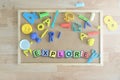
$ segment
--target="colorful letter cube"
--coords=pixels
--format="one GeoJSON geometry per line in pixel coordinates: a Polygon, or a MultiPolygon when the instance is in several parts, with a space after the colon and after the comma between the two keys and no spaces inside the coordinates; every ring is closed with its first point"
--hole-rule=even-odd
{"type": "Polygon", "coordinates": [[[40,56],[41,55],[41,51],[39,50],[33,50],[33,57],[35,57],[35,58],[40,56]]]}
{"type": "Polygon", "coordinates": [[[57,55],[58,58],[63,58],[64,56],[64,50],[58,50],[57,55]]]}
{"type": "Polygon", "coordinates": [[[72,55],[72,50],[66,50],[65,53],[65,57],[67,58],[71,58],[73,54],[72,55]]]}
{"type": "Polygon", "coordinates": [[[41,56],[49,56],[49,50],[42,49],[42,51],[40,52],[42,52],[41,56]]]}
{"type": "Polygon", "coordinates": [[[87,59],[88,57],[89,59],[89,53],[84,51],[82,52],[81,53],[82,57],[87,59]]]}
{"type": "Polygon", "coordinates": [[[74,51],[74,56],[72,57],[76,58],[80,58],[81,56],[81,52],[79,51],[74,51]]]}
{"type": "Polygon", "coordinates": [[[49,56],[53,58],[57,57],[56,56],[56,51],[52,51],[51,49],[49,56]]]}

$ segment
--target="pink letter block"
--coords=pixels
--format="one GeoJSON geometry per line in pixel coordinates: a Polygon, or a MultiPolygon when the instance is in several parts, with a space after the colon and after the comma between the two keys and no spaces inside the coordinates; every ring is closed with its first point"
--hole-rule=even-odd
{"type": "Polygon", "coordinates": [[[57,55],[58,58],[63,58],[64,56],[64,51],[62,50],[58,50],[57,55]]]}

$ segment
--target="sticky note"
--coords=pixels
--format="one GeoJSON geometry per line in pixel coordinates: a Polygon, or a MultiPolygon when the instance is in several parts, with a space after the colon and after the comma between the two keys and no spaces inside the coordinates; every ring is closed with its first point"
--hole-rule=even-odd
{"type": "Polygon", "coordinates": [[[64,50],[58,50],[57,53],[57,57],[59,58],[63,58],[64,56],[64,50]]]}
{"type": "Polygon", "coordinates": [[[40,52],[42,52],[41,56],[45,56],[43,57],[48,56],[49,56],[49,50],[42,49],[42,51],[40,52]]]}
{"type": "Polygon", "coordinates": [[[22,14],[25,19],[31,24],[33,25],[36,19],[38,19],[38,17],[36,13],[35,12],[31,13],[27,12],[25,12],[22,14]]]}
{"type": "Polygon", "coordinates": [[[53,58],[57,57],[56,56],[56,51],[52,51],[51,49],[49,56],[53,58]]]}
{"type": "Polygon", "coordinates": [[[80,58],[81,56],[81,52],[79,51],[74,51],[73,56],[75,58],[80,58]]]}
{"type": "Polygon", "coordinates": [[[67,58],[71,58],[73,54],[72,55],[72,50],[66,50],[65,53],[65,57],[67,58]]]}
{"type": "Polygon", "coordinates": [[[41,55],[41,51],[39,50],[33,50],[33,57],[35,57],[35,58],[40,56],[41,55]]]}

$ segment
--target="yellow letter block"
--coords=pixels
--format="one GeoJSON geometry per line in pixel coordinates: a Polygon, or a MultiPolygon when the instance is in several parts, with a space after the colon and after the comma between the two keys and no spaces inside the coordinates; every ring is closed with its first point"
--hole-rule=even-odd
{"type": "Polygon", "coordinates": [[[56,51],[52,51],[51,49],[49,56],[53,58],[57,57],[56,56],[56,51]]]}

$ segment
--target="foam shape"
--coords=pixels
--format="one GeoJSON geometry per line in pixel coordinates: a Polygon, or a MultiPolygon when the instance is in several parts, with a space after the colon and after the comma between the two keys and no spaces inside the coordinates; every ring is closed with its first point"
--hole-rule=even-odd
{"type": "Polygon", "coordinates": [[[81,52],[79,51],[74,51],[73,56],[75,58],[80,58],[81,56],[81,52]]]}
{"type": "Polygon", "coordinates": [[[50,15],[49,14],[48,12],[41,12],[43,13],[39,13],[40,20],[41,19],[42,19],[50,15]]]}
{"type": "Polygon", "coordinates": [[[113,16],[105,16],[104,18],[104,22],[107,26],[108,30],[112,31],[116,31],[114,30],[118,29],[118,23],[111,17],[113,16]]]}
{"type": "Polygon", "coordinates": [[[86,20],[84,23],[84,29],[86,29],[87,25],[86,20]]]}
{"type": "Polygon", "coordinates": [[[48,18],[42,22],[44,23],[42,24],[47,24],[45,25],[50,26],[50,18],[48,18]]]}
{"type": "Polygon", "coordinates": [[[51,26],[51,28],[54,28],[55,24],[56,21],[59,14],[59,10],[56,10],[56,12],[53,20],[51,26]]]}
{"type": "Polygon", "coordinates": [[[35,32],[34,32],[30,34],[30,39],[35,40],[38,36],[39,35],[35,32]]]}
{"type": "Polygon", "coordinates": [[[63,28],[70,28],[71,27],[71,23],[69,22],[65,23],[63,23],[59,25],[63,28]]]}
{"type": "Polygon", "coordinates": [[[65,57],[67,58],[71,58],[73,56],[72,51],[73,50],[66,50],[65,53],[65,57]]]}
{"type": "Polygon", "coordinates": [[[88,35],[84,33],[80,33],[80,40],[83,40],[88,37],[88,35]]]}
{"type": "Polygon", "coordinates": [[[42,34],[41,37],[42,38],[47,34],[48,30],[47,28],[42,34]]]}
{"type": "Polygon", "coordinates": [[[53,58],[57,57],[56,56],[56,51],[50,50],[50,52],[49,56],[53,58]]]}
{"type": "Polygon", "coordinates": [[[37,29],[40,31],[44,30],[44,24],[41,23],[37,25],[37,29]]]}
{"type": "Polygon", "coordinates": [[[95,51],[97,50],[92,49],[91,56],[88,58],[87,63],[91,63],[94,59],[99,58],[101,56],[95,51]]]}
{"type": "Polygon", "coordinates": [[[49,50],[42,49],[42,51],[40,52],[42,52],[41,56],[45,56],[43,57],[49,56],[49,50]]]}
{"type": "Polygon", "coordinates": [[[64,50],[58,50],[57,53],[57,57],[60,58],[64,58],[64,50]]]}
{"type": "Polygon", "coordinates": [[[91,27],[92,26],[90,22],[89,21],[85,21],[84,24],[84,28],[85,30],[87,26],[91,27]]]}
{"type": "Polygon", "coordinates": [[[99,31],[91,31],[93,32],[89,32],[86,34],[90,37],[94,36],[99,34],[99,31]]]}
{"type": "Polygon", "coordinates": [[[24,55],[27,56],[28,56],[28,50],[23,50],[24,55]]]}
{"type": "Polygon", "coordinates": [[[100,30],[100,26],[97,26],[97,29],[100,30]]]}
{"type": "Polygon", "coordinates": [[[69,12],[66,12],[65,14],[65,18],[63,19],[67,22],[71,22],[70,21],[74,20],[74,14],[69,12]]]}
{"type": "Polygon", "coordinates": [[[73,24],[72,22],[72,30],[75,32],[81,32],[82,30],[82,25],[79,23],[74,22],[73,24]]]}
{"type": "Polygon", "coordinates": [[[49,42],[53,42],[54,38],[54,31],[53,33],[52,31],[48,33],[49,37],[49,42]]]}
{"type": "Polygon", "coordinates": [[[26,50],[23,50],[24,55],[27,56],[28,56],[28,51],[32,56],[32,50],[30,48],[26,50]]]}
{"type": "Polygon", "coordinates": [[[90,38],[90,40],[89,38],[87,42],[89,46],[93,46],[95,42],[95,39],[94,38],[90,38]]]}
{"type": "Polygon", "coordinates": [[[41,38],[38,37],[34,40],[38,43],[42,42],[41,41],[41,38]]]}
{"type": "Polygon", "coordinates": [[[82,15],[79,15],[78,18],[82,20],[87,22],[88,21],[90,20],[86,17],[82,15]]]}
{"type": "Polygon", "coordinates": [[[90,21],[86,21],[86,24],[90,27],[92,27],[92,23],[91,25],[90,21]]]}
{"type": "Polygon", "coordinates": [[[93,12],[92,14],[91,12],[90,20],[91,22],[94,21],[95,16],[95,12],[93,12]]]}
{"type": "Polygon", "coordinates": [[[22,14],[25,19],[26,19],[32,26],[37,18],[38,20],[38,17],[36,13],[35,12],[31,13],[27,12],[23,12],[23,14],[22,14]]]}
{"type": "Polygon", "coordinates": [[[60,38],[62,33],[60,32],[59,31],[57,38],[59,39],[60,38]]]}
{"type": "Polygon", "coordinates": [[[36,58],[40,56],[41,55],[41,51],[39,50],[33,50],[33,57],[36,58]]]}
{"type": "Polygon", "coordinates": [[[80,7],[84,7],[85,5],[85,3],[83,2],[77,2],[75,5],[75,7],[78,7],[76,8],[80,7]]]}
{"type": "Polygon", "coordinates": [[[30,42],[26,39],[22,39],[24,40],[21,40],[19,45],[20,47],[20,49],[25,50],[29,49],[30,47],[30,42]]]}
{"type": "Polygon", "coordinates": [[[30,34],[33,30],[31,25],[29,24],[23,24],[21,29],[23,34],[30,34]]]}
{"type": "Polygon", "coordinates": [[[59,10],[56,10],[56,12],[53,20],[51,26],[51,28],[54,28],[55,24],[56,21],[59,14],[59,10]]]}

